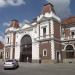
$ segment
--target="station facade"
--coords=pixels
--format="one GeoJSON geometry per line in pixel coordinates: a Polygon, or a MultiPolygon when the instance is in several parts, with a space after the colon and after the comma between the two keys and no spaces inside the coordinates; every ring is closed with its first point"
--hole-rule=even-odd
{"type": "Polygon", "coordinates": [[[54,6],[50,3],[46,4],[43,7],[41,14],[31,22],[27,22],[23,23],[23,24],[20,28],[19,21],[17,20],[12,20],[9,27],[5,30],[5,40],[4,55],[4,59],[16,59],[20,61],[21,62],[25,62],[40,63],[40,62],[43,63],[53,63],[58,62],[56,63],[63,62],[74,62],[75,58],[75,29],[74,22],[75,24],[75,17],[71,17],[62,21],[61,20],[56,14],[54,8],[54,6]]]}

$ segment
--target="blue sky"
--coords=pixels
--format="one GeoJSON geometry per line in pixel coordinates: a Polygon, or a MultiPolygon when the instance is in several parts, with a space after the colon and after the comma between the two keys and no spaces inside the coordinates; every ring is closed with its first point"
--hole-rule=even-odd
{"type": "Polygon", "coordinates": [[[3,40],[4,32],[7,27],[8,25],[9,27],[9,23],[12,19],[16,19],[19,20],[20,23],[24,22],[25,20],[29,20],[30,21],[35,18],[39,15],[40,15],[42,9],[44,4],[49,3],[47,2],[51,2],[54,6],[56,13],[60,18],[61,16],[61,20],[62,19],[72,16],[75,16],[75,7],[74,9],[75,5],[75,0],[0,0],[0,40],[3,40]]]}

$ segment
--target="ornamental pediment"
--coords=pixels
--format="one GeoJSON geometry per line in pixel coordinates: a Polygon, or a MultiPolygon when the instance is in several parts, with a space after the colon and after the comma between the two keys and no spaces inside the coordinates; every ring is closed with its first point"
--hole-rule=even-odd
{"type": "Polygon", "coordinates": [[[31,27],[29,24],[25,24],[22,28],[23,29],[25,29],[31,27]]]}
{"type": "Polygon", "coordinates": [[[37,22],[45,21],[49,19],[49,18],[43,15],[42,17],[41,15],[41,17],[37,19],[37,22]]]}
{"type": "Polygon", "coordinates": [[[41,15],[37,17],[37,22],[39,22],[52,19],[52,18],[57,20],[57,21],[61,22],[60,18],[56,16],[53,12],[48,13],[42,14],[41,15]]]}

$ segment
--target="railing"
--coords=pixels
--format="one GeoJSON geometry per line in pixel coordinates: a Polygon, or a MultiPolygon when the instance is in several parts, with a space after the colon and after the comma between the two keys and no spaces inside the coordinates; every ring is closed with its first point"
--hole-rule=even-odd
{"type": "Polygon", "coordinates": [[[61,40],[74,40],[75,38],[75,36],[71,37],[73,36],[70,36],[66,37],[61,37],[61,40]]]}
{"type": "Polygon", "coordinates": [[[47,35],[45,37],[43,36],[38,37],[37,36],[36,41],[38,41],[51,38],[51,36],[47,35]]]}

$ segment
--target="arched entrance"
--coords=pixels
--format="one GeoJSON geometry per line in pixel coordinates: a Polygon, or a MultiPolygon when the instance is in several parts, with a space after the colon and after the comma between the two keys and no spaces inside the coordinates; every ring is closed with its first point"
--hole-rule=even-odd
{"type": "Polygon", "coordinates": [[[21,44],[20,57],[20,61],[23,62],[32,62],[32,40],[30,36],[29,35],[25,35],[21,40],[21,44]]]}
{"type": "Polygon", "coordinates": [[[67,45],[66,48],[66,58],[74,58],[74,49],[72,45],[67,45]]]}

